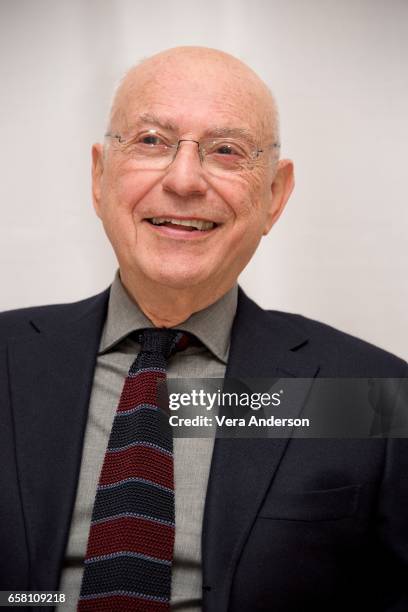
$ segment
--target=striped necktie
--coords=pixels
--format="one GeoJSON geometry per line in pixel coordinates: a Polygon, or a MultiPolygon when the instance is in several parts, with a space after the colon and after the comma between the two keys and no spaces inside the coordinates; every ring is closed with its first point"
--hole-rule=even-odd
{"type": "Polygon", "coordinates": [[[144,329],[137,335],[141,348],[127,375],[114,419],[95,498],[78,608],[79,612],[123,612],[127,611],[148,612],[166,612],[170,609],[171,579],[175,527],[173,446],[172,433],[168,421],[168,399],[165,391],[165,406],[159,399],[159,393],[165,384],[167,360],[174,351],[184,349],[188,344],[188,336],[179,330],[144,329]]]}

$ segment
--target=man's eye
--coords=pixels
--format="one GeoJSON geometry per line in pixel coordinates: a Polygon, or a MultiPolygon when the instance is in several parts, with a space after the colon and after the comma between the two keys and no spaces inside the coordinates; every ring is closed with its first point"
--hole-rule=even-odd
{"type": "Polygon", "coordinates": [[[219,158],[219,159],[224,158],[227,160],[236,162],[241,161],[247,158],[247,153],[246,148],[239,143],[227,142],[214,142],[207,148],[207,153],[212,156],[219,158]]]}
{"type": "Polygon", "coordinates": [[[165,144],[161,138],[156,135],[150,134],[148,134],[143,136],[139,139],[139,143],[148,145],[153,146],[163,145],[165,144]]]}
{"type": "Polygon", "coordinates": [[[214,152],[221,155],[228,155],[226,156],[233,155],[239,155],[239,151],[236,148],[229,144],[222,144],[217,147],[214,152]]]}

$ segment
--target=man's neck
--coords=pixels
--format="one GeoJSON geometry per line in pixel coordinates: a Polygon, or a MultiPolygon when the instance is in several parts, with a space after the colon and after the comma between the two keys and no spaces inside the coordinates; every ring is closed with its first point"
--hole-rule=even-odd
{"type": "Polygon", "coordinates": [[[214,288],[208,287],[204,288],[191,287],[179,289],[156,284],[148,280],[143,280],[124,274],[121,270],[120,275],[121,281],[129,296],[138,306],[149,320],[157,327],[176,327],[188,319],[191,315],[208,307],[222,297],[231,287],[214,288]]]}

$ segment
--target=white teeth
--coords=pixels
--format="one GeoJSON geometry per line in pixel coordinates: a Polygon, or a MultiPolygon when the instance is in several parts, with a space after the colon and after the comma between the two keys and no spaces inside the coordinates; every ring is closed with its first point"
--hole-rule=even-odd
{"type": "Polygon", "coordinates": [[[164,223],[173,223],[171,224],[193,227],[201,231],[209,230],[214,227],[214,223],[202,220],[191,219],[177,219],[169,218],[155,217],[150,219],[151,222],[156,225],[160,225],[164,223]]]}

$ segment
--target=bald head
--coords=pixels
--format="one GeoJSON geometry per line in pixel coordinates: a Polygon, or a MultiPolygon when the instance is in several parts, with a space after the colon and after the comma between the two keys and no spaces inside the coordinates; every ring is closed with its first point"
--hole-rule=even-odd
{"type": "Polygon", "coordinates": [[[140,100],[149,98],[149,93],[162,87],[171,96],[171,89],[188,85],[192,103],[195,95],[202,95],[206,91],[210,94],[219,90],[222,94],[226,113],[232,100],[239,100],[257,120],[259,136],[263,140],[279,141],[278,115],[276,103],[269,89],[254,71],[241,61],[231,55],[215,49],[200,47],[176,47],[159,53],[144,60],[130,69],[121,80],[114,97],[109,120],[109,129],[126,129],[130,123],[128,110],[140,100]]]}

